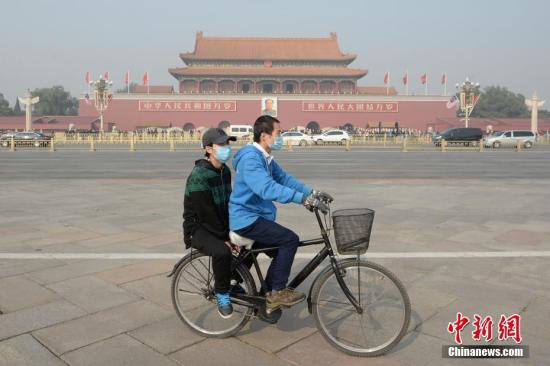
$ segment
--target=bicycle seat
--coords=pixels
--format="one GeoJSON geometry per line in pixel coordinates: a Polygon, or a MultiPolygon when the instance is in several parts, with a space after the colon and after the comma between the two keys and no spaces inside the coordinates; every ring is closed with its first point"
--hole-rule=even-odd
{"type": "Polygon", "coordinates": [[[254,242],[252,239],[250,239],[243,237],[232,231],[230,231],[229,236],[232,243],[237,245],[241,247],[245,247],[246,249],[250,250],[254,242]]]}

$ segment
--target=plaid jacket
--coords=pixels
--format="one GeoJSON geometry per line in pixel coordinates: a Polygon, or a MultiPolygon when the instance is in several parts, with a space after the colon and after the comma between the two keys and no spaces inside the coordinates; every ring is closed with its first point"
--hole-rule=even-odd
{"type": "Polygon", "coordinates": [[[231,192],[231,173],[229,168],[224,164],[221,169],[216,169],[207,159],[200,159],[195,162],[195,166],[187,179],[184,200],[183,225],[184,241],[189,248],[192,236],[198,226],[202,227],[217,237],[223,240],[229,240],[229,225],[228,204],[231,192]]]}

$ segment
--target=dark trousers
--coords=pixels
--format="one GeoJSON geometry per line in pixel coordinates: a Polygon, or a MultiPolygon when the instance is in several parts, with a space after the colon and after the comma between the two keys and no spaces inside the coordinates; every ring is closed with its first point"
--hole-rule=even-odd
{"type": "Polygon", "coordinates": [[[206,230],[198,226],[193,235],[191,241],[191,246],[204,254],[212,257],[212,271],[213,269],[215,283],[214,288],[217,293],[222,293],[229,292],[230,288],[231,272],[231,266],[232,256],[231,251],[224,241],[216,237],[206,230]]]}
{"type": "Polygon", "coordinates": [[[252,249],[257,249],[271,247],[277,247],[276,252],[269,253],[273,258],[267,273],[265,281],[267,287],[267,291],[285,289],[290,274],[291,268],[299,242],[299,237],[292,231],[274,222],[260,218],[249,226],[235,231],[237,234],[255,241],[252,249]]]}

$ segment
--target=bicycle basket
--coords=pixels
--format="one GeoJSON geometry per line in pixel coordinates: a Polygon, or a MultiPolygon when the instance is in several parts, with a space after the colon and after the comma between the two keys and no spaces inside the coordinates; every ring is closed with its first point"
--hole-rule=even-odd
{"type": "Polygon", "coordinates": [[[364,254],[368,249],[373,221],[375,212],[372,209],[360,208],[358,209],[344,209],[334,211],[332,215],[335,240],[338,253],[343,255],[350,254],[364,254]]]}

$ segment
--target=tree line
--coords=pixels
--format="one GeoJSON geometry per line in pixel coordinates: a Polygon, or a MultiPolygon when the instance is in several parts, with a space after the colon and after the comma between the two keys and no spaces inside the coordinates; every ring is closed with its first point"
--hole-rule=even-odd
{"type": "MultiPolygon", "coordinates": [[[[525,104],[525,96],[519,93],[514,93],[505,87],[497,86],[488,86],[481,92],[479,100],[472,112],[471,117],[490,118],[525,118],[530,116],[530,111],[525,104]]],[[[550,117],[550,112],[546,110],[539,110],[539,117],[550,117]]]]}
{"type": "MultiPolygon", "coordinates": [[[[39,102],[33,106],[33,114],[41,116],[70,115],[78,115],[78,99],[73,96],[61,86],[57,85],[49,88],[37,88],[31,91],[32,95],[39,97],[39,102]]],[[[17,98],[14,104],[14,108],[10,107],[9,101],[5,99],[4,95],[0,91],[0,116],[16,116],[24,114],[24,106],[21,106],[17,98]]]]}

